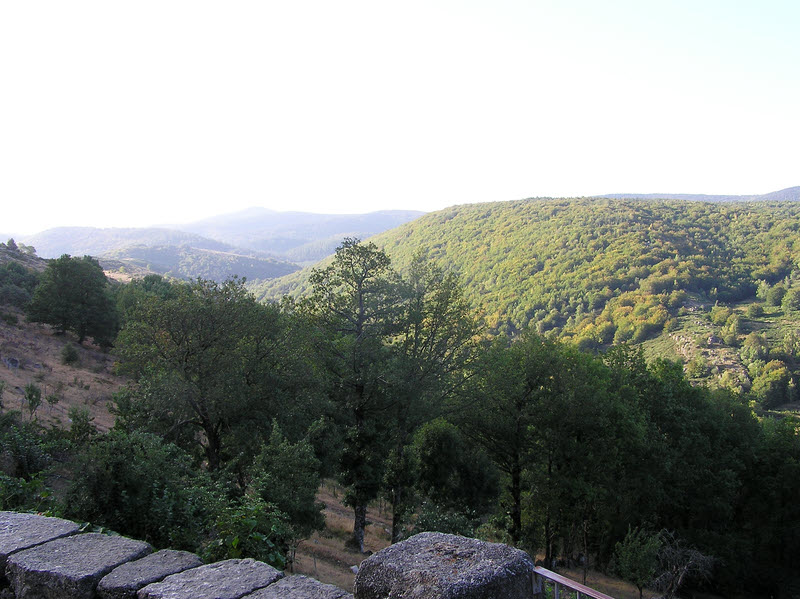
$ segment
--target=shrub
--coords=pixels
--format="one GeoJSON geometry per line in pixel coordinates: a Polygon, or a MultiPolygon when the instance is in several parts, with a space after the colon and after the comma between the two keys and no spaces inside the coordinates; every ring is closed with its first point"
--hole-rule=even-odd
{"type": "Polygon", "coordinates": [[[96,439],[79,457],[73,480],[66,494],[66,514],[77,519],[88,520],[129,536],[145,540],[157,547],[169,547],[196,551],[207,537],[209,524],[217,510],[209,479],[204,474],[193,469],[190,456],[174,445],[164,442],[157,436],[141,432],[126,433],[113,431],[107,435],[96,439]]]}
{"type": "Polygon", "coordinates": [[[753,303],[748,306],[746,312],[747,317],[752,319],[755,318],[759,318],[764,315],[764,311],[763,306],[759,303],[753,303]]]}
{"type": "Polygon", "coordinates": [[[786,289],[783,285],[779,283],[774,286],[767,291],[765,296],[766,304],[773,307],[780,306],[786,293],[786,289]]]}
{"type": "Polygon", "coordinates": [[[279,569],[283,569],[286,564],[286,556],[293,534],[286,515],[257,496],[246,496],[236,505],[223,508],[215,522],[216,537],[204,547],[202,554],[206,562],[248,557],[265,562],[279,569]]]}
{"type": "Polygon", "coordinates": [[[69,436],[72,442],[79,446],[86,445],[93,437],[97,435],[97,430],[93,423],[93,419],[87,407],[72,405],[68,411],[68,416],[71,423],[70,428],[69,436]]]}
{"type": "Polygon", "coordinates": [[[6,417],[6,428],[0,435],[0,453],[3,457],[4,470],[13,477],[29,481],[50,466],[52,458],[41,437],[35,433],[31,424],[21,425],[6,417]]]}
{"type": "Polygon", "coordinates": [[[80,363],[80,357],[79,353],[75,347],[71,344],[65,344],[60,353],[61,363],[65,365],[76,365],[80,363]]]}
{"type": "Polygon", "coordinates": [[[11,326],[16,326],[19,321],[17,315],[12,313],[2,313],[0,316],[5,323],[11,326]]]}
{"type": "Polygon", "coordinates": [[[52,510],[55,506],[52,491],[44,483],[41,476],[37,475],[28,480],[21,478],[16,478],[0,473],[0,510],[41,512],[52,510]]]}

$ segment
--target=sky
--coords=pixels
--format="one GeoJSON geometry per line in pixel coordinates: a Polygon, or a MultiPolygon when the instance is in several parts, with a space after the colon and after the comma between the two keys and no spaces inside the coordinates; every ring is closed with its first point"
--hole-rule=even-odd
{"type": "Polygon", "coordinates": [[[115,1],[45,0],[0,4],[0,233],[28,234],[57,226],[133,227],[192,221],[249,207],[329,213],[359,213],[387,209],[436,210],[456,204],[540,197],[570,197],[623,192],[657,193],[760,194],[800,184],[800,3],[795,0],[402,0],[115,1]]]}

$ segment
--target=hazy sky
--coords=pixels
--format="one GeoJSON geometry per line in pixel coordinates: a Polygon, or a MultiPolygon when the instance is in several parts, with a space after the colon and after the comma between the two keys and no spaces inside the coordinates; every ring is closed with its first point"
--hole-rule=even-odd
{"type": "Polygon", "coordinates": [[[433,210],[458,203],[621,192],[762,193],[800,184],[800,2],[765,0],[399,0],[119,1],[1,1],[0,10],[0,232],[22,234],[60,225],[133,226],[190,221],[251,206],[321,212],[364,212],[381,209],[433,210]]]}

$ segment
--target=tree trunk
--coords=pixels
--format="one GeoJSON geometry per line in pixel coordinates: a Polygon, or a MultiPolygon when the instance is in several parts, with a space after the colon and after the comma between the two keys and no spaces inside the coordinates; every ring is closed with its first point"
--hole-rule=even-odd
{"type": "Polygon", "coordinates": [[[208,468],[210,472],[216,471],[220,467],[221,439],[216,427],[213,426],[209,424],[204,424],[203,428],[207,438],[207,444],[205,451],[208,463],[208,468]]]}
{"type": "Polygon", "coordinates": [[[348,544],[352,549],[356,550],[360,553],[364,553],[364,536],[366,523],[367,505],[360,503],[354,506],[354,525],[353,534],[348,544]]]}
{"type": "Polygon", "coordinates": [[[511,475],[511,484],[512,508],[511,512],[512,524],[511,535],[515,546],[519,543],[521,536],[521,469],[519,456],[515,454],[511,475]]]}
{"type": "Polygon", "coordinates": [[[393,513],[392,518],[391,543],[395,543],[400,541],[402,537],[401,523],[405,510],[403,503],[403,486],[397,484],[392,495],[392,509],[393,513]]]}

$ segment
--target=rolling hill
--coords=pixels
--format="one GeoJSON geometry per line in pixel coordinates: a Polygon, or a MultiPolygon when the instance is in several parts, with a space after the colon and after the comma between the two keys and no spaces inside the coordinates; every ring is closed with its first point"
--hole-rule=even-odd
{"type": "Polygon", "coordinates": [[[186,225],[177,225],[172,228],[120,228],[62,227],[47,230],[23,239],[25,243],[34,246],[41,257],[53,258],[66,254],[79,256],[90,255],[100,259],[106,271],[138,276],[151,272],[187,279],[199,277],[220,281],[234,275],[243,276],[255,284],[300,270],[299,264],[311,264],[331,254],[346,236],[368,237],[414,219],[424,213],[412,211],[385,211],[356,215],[330,215],[295,212],[275,212],[258,207],[244,211],[223,215],[186,225]]]}
{"type": "Polygon", "coordinates": [[[309,264],[317,261],[332,253],[344,237],[366,238],[415,219],[425,213],[414,211],[381,211],[365,214],[345,215],[296,212],[278,212],[261,208],[252,208],[239,212],[223,215],[184,225],[175,225],[174,228],[236,246],[267,253],[289,261],[309,264]]]}
{"type": "Polygon", "coordinates": [[[291,263],[267,257],[186,246],[151,246],[135,245],[107,252],[100,255],[99,260],[104,269],[108,271],[135,273],[155,273],[181,279],[203,278],[220,282],[233,276],[245,277],[249,280],[258,281],[283,276],[295,271],[301,267],[291,263]]]}
{"type": "Polygon", "coordinates": [[[64,254],[76,256],[88,255],[97,257],[106,253],[130,246],[187,246],[203,249],[221,251],[232,251],[233,246],[205,238],[199,235],[163,228],[106,228],[84,227],[57,227],[23,238],[24,242],[35,247],[39,256],[46,258],[56,258],[64,254]]]}
{"type": "MultiPolygon", "coordinates": [[[[720,377],[730,371],[726,385],[746,389],[762,374],[759,370],[770,356],[764,354],[754,371],[741,355],[749,334],[756,333],[790,372],[800,373],[793,354],[783,349],[800,322],[800,202],[697,202],[669,200],[580,199],[540,199],[458,206],[430,214],[372,238],[401,271],[418,251],[460,276],[467,298],[481,311],[490,331],[514,335],[527,328],[573,341],[586,349],[599,349],[618,342],[643,344],[656,354],[698,363],[697,377],[720,377]],[[767,301],[770,290],[799,296],[798,309],[780,301],[767,301]],[[729,311],[721,317],[719,311],[725,305],[729,311]],[[761,311],[747,311],[755,303],[761,311]]],[[[253,287],[258,297],[271,300],[283,294],[302,295],[307,288],[309,269],[253,287]]]]}
{"type": "Polygon", "coordinates": [[[48,230],[28,238],[26,242],[36,247],[38,255],[49,258],[67,254],[78,256],[90,255],[98,258],[106,271],[121,274],[133,274],[137,276],[149,273],[155,273],[183,279],[203,278],[221,281],[234,275],[254,280],[264,280],[288,274],[299,269],[298,265],[251,251],[238,249],[231,245],[190,233],[160,228],[116,228],[102,229],[86,227],[62,227],[48,230]]]}

